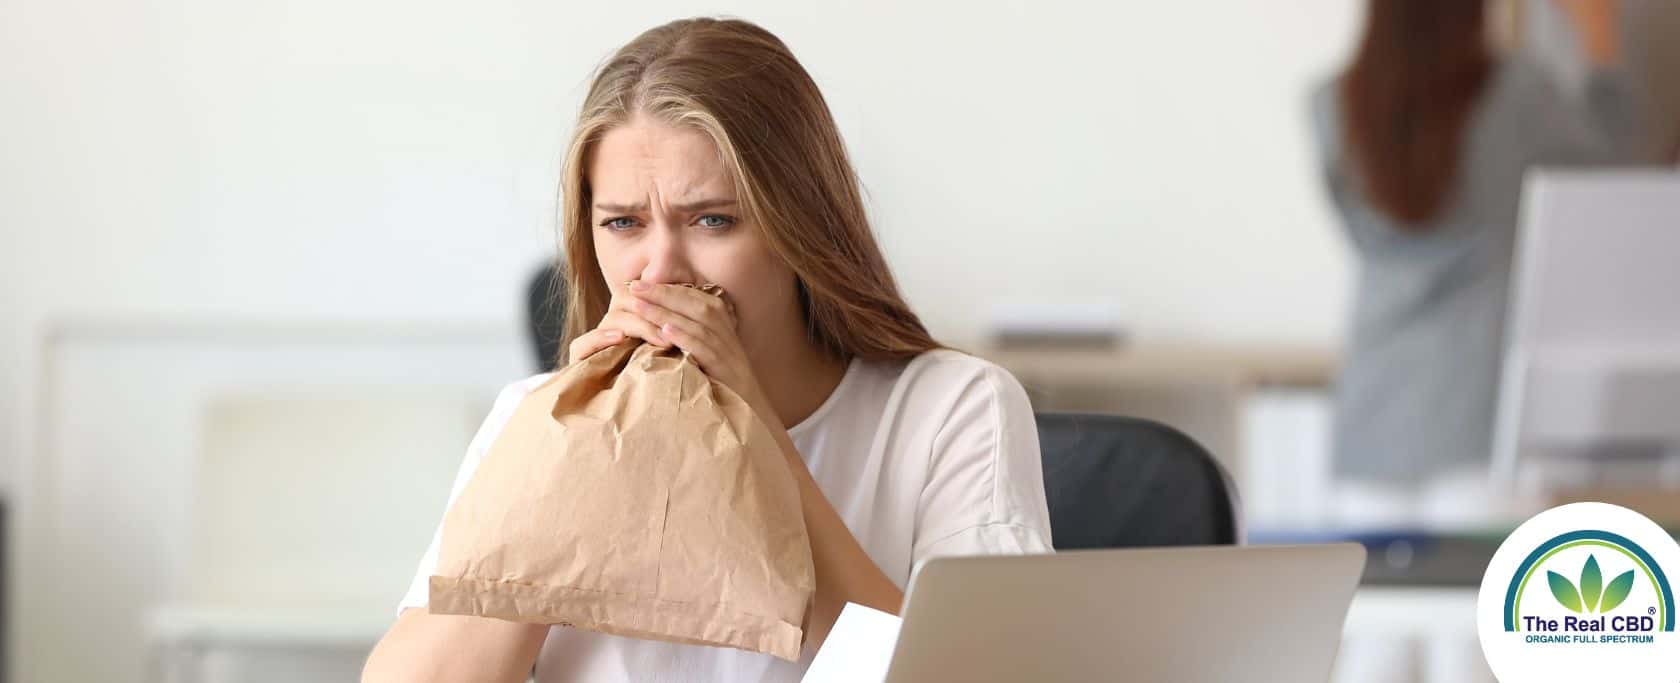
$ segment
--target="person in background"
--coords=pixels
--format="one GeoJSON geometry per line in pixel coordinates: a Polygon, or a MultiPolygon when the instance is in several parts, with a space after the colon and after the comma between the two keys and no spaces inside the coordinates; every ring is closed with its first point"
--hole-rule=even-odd
{"type": "MultiPolygon", "coordinates": [[[[1632,77],[1622,69],[1616,4],[1607,0],[1557,2],[1574,27],[1590,71],[1581,97],[1568,97],[1538,60],[1523,53],[1495,54],[1486,3],[1480,0],[1370,0],[1363,35],[1351,64],[1312,94],[1312,122],[1324,184],[1357,259],[1351,323],[1334,400],[1328,521],[1341,528],[1458,529],[1510,514],[1487,480],[1518,207],[1525,173],[1534,166],[1615,163],[1631,159],[1636,139],[1632,77]]],[[[1338,659],[1337,680],[1388,683],[1420,681],[1463,683],[1493,680],[1473,641],[1438,636],[1424,639],[1348,639],[1338,659]]]]}
{"type": "Polygon", "coordinates": [[[1476,515],[1477,496],[1467,492],[1484,483],[1490,451],[1508,286],[1523,177],[1534,166],[1618,163],[1629,159],[1637,136],[1631,78],[1619,68],[1621,48],[1614,0],[1567,0],[1556,3],[1573,25],[1591,72],[1581,97],[1567,96],[1540,65],[1520,53],[1496,55],[1488,38],[1487,6],[1479,0],[1370,0],[1362,39],[1351,64],[1311,96],[1312,120],[1324,182],[1358,262],[1349,338],[1335,396],[1332,450],[1333,512],[1340,524],[1358,526],[1429,526],[1476,515]]]}

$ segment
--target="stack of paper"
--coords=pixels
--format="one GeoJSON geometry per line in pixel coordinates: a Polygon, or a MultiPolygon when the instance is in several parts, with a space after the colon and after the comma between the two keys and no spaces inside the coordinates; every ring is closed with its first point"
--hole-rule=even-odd
{"type": "Polygon", "coordinates": [[[844,606],[841,614],[802,679],[803,683],[876,683],[885,679],[902,621],[897,616],[857,604],[849,603],[844,606]]]}

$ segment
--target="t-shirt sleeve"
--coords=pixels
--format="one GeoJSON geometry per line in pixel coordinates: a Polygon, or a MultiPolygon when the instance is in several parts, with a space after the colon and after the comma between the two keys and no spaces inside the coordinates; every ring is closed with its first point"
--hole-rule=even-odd
{"type": "MultiPolygon", "coordinates": [[[[500,391],[489,413],[470,442],[454,480],[445,510],[453,504],[471,478],[481,460],[512,416],[521,400],[528,392],[533,379],[526,379],[509,384],[500,391]]],[[[398,612],[411,607],[427,607],[429,597],[429,578],[435,573],[443,523],[441,519],[424,554],[408,589],[398,606],[398,612]]]]}
{"type": "Polygon", "coordinates": [[[912,553],[912,573],[932,557],[947,555],[1035,554],[1053,552],[1036,424],[1026,392],[1009,372],[987,362],[959,388],[948,417],[933,439],[927,482],[919,500],[912,553]]]}

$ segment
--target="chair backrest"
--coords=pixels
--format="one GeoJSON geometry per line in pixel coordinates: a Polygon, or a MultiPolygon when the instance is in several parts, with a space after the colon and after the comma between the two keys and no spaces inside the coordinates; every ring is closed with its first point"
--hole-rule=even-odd
{"type": "Polygon", "coordinates": [[[565,285],[558,262],[548,261],[531,276],[526,286],[526,328],[531,340],[539,371],[546,372],[555,370],[565,318],[565,285]]]}
{"type": "Polygon", "coordinates": [[[1241,544],[1242,534],[1234,485],[1218,461],[1194,440],[1169,426],[1143,419],[1109,415],[1068,413],[1037,413],[1037,421],[1054,544],[1057,550],[1195,545],[1241,544]]]}

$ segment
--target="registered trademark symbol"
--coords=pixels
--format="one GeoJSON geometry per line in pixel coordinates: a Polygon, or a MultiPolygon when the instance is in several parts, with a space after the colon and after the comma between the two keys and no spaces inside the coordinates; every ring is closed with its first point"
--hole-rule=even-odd
{"type": "Polygon", "coordinates": [[[1650,614],[1654,615],[1656,612],[1656,610],[1654,606],[1650,607],[1649,606],[1647,611],[1649,615],[1650,614]]]}

